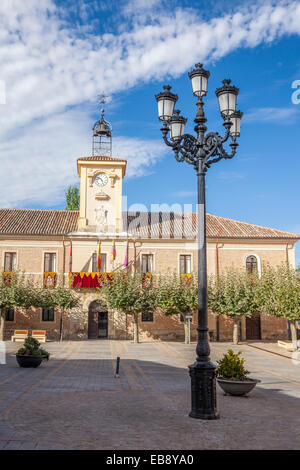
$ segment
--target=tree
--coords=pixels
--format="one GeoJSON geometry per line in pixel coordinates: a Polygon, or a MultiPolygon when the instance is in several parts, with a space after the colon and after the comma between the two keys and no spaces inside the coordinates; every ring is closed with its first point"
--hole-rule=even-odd
{"type": "Polygon", "coordinates": [[[0,327],[0,340],[3,341],[5,334],[5,316],[7,308],[22,307],[27,309],[36,303],[38,297],[36,284],[32,281],[25,278],[25,275],[17,272],[13,272],[8,275],[1,273],[0,284],[0,308],[1,312],[0,327]]]}
{"type": "Polygon", "coordinates": [[[65,193],[66,201],[65,211],[66,210],[79,210],[80,198],[79,190],[77,186],[75,185],[73,186],[69,186],[69,187],[65,193]]]}
{"type": "Polygon", "coordinates": [[[54,304],[61,309],[60,330],[60,341],[64,340],[63,339],[63,335],[64,315],[65,311],[76,307],[79,305],[80,301],[79,297],[76,295],[72,289],[61,286],[57,286],[57,288],[53,289],[52,292],[54,304]]]}
{"type": "Polygon", "coordinates": [[[195,276],[192,275],[188,278],[179,276],[175,274],[173,275],[161,275],[157,283],[157,305],[161,308],[165,315],[181,314],[184,319],[184,326],[185,344],[189,342],[188,328],[189,324],[188,316],[192,315],[198,309],[198,288],[195,276]]]}
{"type": "Polygon", "coordinates": [[[260,295],[261,303],[261,311],[267,314],[285,318],[290,321],[291,333],[293,345],[297,348],[297,323],[300,319],[300,272],[289,265],[283,264],[275,268],[268,265],[264,267],[261,279],[260,295]]]}
{"type": "Polygon", "coordinates": [[[7,309],[14,306],[13,292],[9,285],[11,281],[8,282],[5,278],[3,273],[1,273],[0,284],[0,341],[4,341],[5,333],[5,329],[6,309],[7,309]]]}
{"type": "Polygon", "coordinates": [[[246,270],[240,270],[232,268],[226,271],[217,277],[211,276],[208,283],[208,305],[211,310],[216,313],[228,316],[234,320],[233,335],[233,343],[238,345],[239,339],[239,329],[242,316],[250,317],[259,311],[260,305],[259,289],[258,288],[259,280],[257,275],[247,273],[246,270]]]}
{"type": "Polygon", "coordinates": [[[110,279],[106,279],[102,288],[101,291],[104,295],[105,302],[109,308],[117,310],[126,314],[132,315],[133,321],[134,342],[138,344],[139,340],[138,318],[140,313],[150,313],[154,311],[156,307],[156,301],[155,288],[147,286],[145,286],[144,277],[141,275],[137,275],[126,274],[122,272],[117,272],[110,279]]]}

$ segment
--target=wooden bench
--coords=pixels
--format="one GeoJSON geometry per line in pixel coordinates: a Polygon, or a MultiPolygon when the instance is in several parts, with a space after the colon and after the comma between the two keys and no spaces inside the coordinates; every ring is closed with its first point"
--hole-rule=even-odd
{"type": "Polygon", "coordinates": [[[39,342],[44,343],[46,342],[46,331],[44,330],[33,330],[31,336],[39,341],[39,342]]]}
{"type": "Polygon", "coordinates": [[[13,342],[23,342],[28,336],[28,330],[14,330],[14,335],[12,335],[11,340],[13,342]]]}

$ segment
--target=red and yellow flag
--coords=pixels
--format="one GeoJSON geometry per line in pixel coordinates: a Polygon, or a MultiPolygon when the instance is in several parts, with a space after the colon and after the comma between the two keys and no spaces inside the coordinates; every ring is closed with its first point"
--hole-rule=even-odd
{"type": "Polygon", "coordinates": [[[97,267],[99,273],[101,270],[102,265],[101,262],[101,241],[98,242],[97,259],[97,267]]]}
{"type": "Polygon", "coordinates": [[[116,258],[116,249],[115,240],[113,240],[112,247],[111,256],[110,263],[112,264],[116,258]]]}

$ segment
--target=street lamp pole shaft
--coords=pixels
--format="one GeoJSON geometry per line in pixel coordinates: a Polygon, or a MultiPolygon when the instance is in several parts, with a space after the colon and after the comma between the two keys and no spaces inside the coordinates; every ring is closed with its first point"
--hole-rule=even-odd
{"type": "Polygon", "coordinates": [[[198,206],[197,210],[198,226],[198,295],[198,342],[196,351],[197,353],[197,362],[204,362],[209,361],[209,355],[210,351],[208,339],[208,325],[207,302],[207,263],[206,240],[206,223],[205,178],[205,173],[200,171],[197,175],[198,177],[198,206]]]}
{"type": "Polygon", "coordinates": [[[207,264],[206,241],[206,205],[205,182],[205,173],[200,164],[197,172],[198,180],[198,209],[197,213],[198,219],[198,329],[198,340],[196,350],[197,355],[195,363],[189,367],[189,372],[191,379],[192,401],[192,410],[188,416],[199,419],[215,419],[219,418],[216,402],[216,368],[214,364],[210,362],[210,350],[208,338],[208,321],[207,298],[207,264]]]}

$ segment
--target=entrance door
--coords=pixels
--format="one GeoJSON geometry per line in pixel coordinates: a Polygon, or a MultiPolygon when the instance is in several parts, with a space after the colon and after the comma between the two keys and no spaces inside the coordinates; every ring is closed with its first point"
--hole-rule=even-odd
{"type": "Polygon", "coordinates": [[[108,313],[106,312],[98,312],[98,337],[101,338],[107,338],[108,336],[108,313]]]}
{"type": "Polygon", "coordinates": [[[89,339],[93,339],[98,338],[98,311],[93,310],[89,312],[88,323],[88,337],[89,339]]]}
{"type": "Polygon", "coordinates": [[[261,332],[260,315],[256,315],[250,318],[246,317],[246,339],[249,340],[260,340],[261,338],[261,332]]]}

